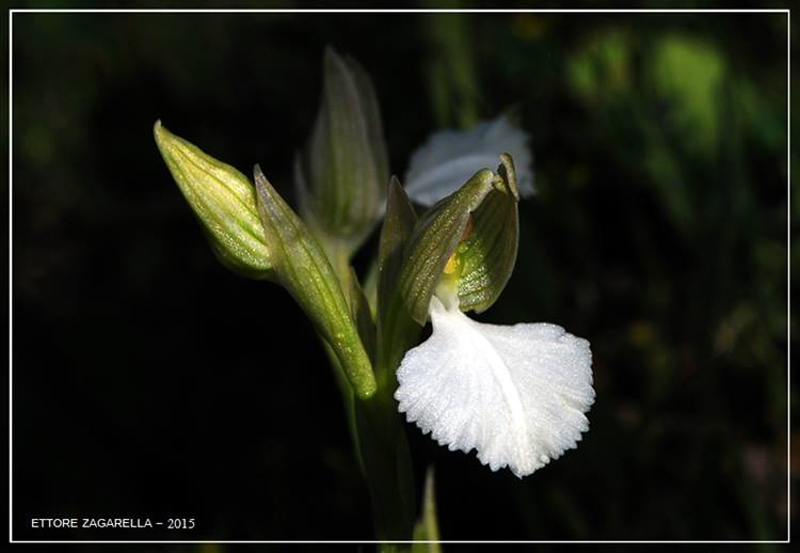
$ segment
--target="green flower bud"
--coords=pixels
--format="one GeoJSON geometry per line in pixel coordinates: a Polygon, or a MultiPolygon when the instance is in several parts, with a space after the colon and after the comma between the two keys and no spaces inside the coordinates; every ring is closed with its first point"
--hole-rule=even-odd
{"type": "MultiPolygon", "coordinates": [[[[272,263],[278,282],[288,290],[312,322],[317,330],[333,350],[355,394],[362,399],[370,398],[376,391],[376,383],[369,357],[361,340],[357,326],[339,281],[322,248],[301,220],[273,188],[257,165],[255,171],[255,180],[258,197],[258,210],[266,237],[272,248],[272,263]]],[[[355,313],[363,313],[364,306],[355,313]]]]}
{"type": "Polygon", "coordinates": [[[171,133],[157,121],[154,127],[155,139],[160,152],[178,186],[200,222],[214,252],[223,265],[235,272],[247,277],[257,279],[272,279],[273,275],[270,253],[257,210],[255,190],[250,181],[236,169],[213,158],[185,140],[171,133]]]}
{"type": "Polygon", "coordinates": [[[425,324],[431,299],[438,287],[443,286],[457,293],[460,309],[482,312],[494,303],[509,279],[515,263],[518,246],[518,192],[512,158],[504,153],[496,173],[486,169],[480,170],[457,191],[434,205],[417,223],[410,238],[405,259],[399,275],[399,288],[413,319],[420,324],[425,324]]]}
{"type": "Polygon", "coordinates": [[[370,233],[382,215],[388,174],[388,158],[379,109],[373,85],[364,70],[350,57],[341,57],[328,47],[324,56],[324,86],[322,100],[315,125],[306,148],[295,162],[295,178],[298,191],[301,215],[329,248],[334,247],[349,257],[370,233]]]}

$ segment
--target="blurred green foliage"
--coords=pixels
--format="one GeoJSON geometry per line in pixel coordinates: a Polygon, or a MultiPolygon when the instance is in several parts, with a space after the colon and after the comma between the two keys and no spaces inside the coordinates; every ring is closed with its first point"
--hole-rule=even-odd
{"type": "Polygon", "coordinates": [[[412,150],[442,125],[465,126],[513,107],[531,137],[538,195],[520,205],[520,249],[518,266],[499,302],[481,318],[490,322],[551,321],[592,342],[597,400],[589,416],[592,427],[577,450],[523,481],[482,467],[472,456],[448,452],[414,430],[409,433],[419,483],[428,463],[436,464],[437,510],[441,539],[782,539],[786,534],[787,199],[786,40],[785,14],[525,14],[17,15],[14,22],[14,283],[18,435],[18,492],[30,490],[19,509],[124,507],[153,508],[135,462],[142,431],[163,449],[157,466],[175,473],[161,501],[175,505],[179,497],[204,513],[204,538],[369,538],[368,502],[352,457],[338,401],[321,352],[291,350],[298,376],[268,385],[253,348],[191,349],[206,336],[195,298],[214,316],[238,318],[229,340],[253,327],[245,342],[273,352],[287,349],[283,328],[306,329],[308,345],[314,337],[277,288],[235,279],[217,266],[152,145],[150,129],[157,118],[208,152],[246,172],[258,161],[285,197],[291,197],[291,159],[311,128],[320,92],[322,50],[327,43],[361,61],[374,80],[386,128],[392,172],[402,175],[412,150]],[[81,438],[77,447],[47,428],[47,415],[61,406],[62,417],[79,422],[101,415],[113,423],[119,466],[114,472],[92,459],[109,451],[103,436],[81,438]],[[157,429],[164,419],[193,430],[178,441],[157,429]],[[264,315],[240,318],[237,302],[256,301],[264,315]],[[70,376],[52,375],[57,361],[70,376]],[[148,397],[148,415],[141,415],[141,397],[148,397]],[[58,390],[69,390],[71,400],[58,400],[58,390]]]}

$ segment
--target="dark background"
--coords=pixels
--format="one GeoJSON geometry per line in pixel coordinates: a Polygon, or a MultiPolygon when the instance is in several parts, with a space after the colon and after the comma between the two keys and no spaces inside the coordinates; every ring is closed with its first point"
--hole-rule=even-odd
{"type": "Polygon", "coordinates": [[[503,296],[481,319],[500,323],[551,321],[592,342],[597,400],[589,415],[591,428],[578,449],[520,482],[508,471],[492,473],[471,455],[449,452],[407,426],[417,472],[435,464],[441,534],[444,539],[781,539],[786,536],[787,307],[786,14],[376,14],[35,14],[14,15],[13,162],[14,537],[18,539],[372,539],[368,498],[353,456],[337,388],[312,330],[283,289],[238,277],[219,266],[155,148],[151,127],[159,117],[169,129],[248,174],[257,162],[284,196],[292,199],[291,160],[311,129],[319,99],[322,49],[328,44],[357,58],[372,76],[379,96],[393,172],[403,175],[410,153],[436,128],[466,126],[514,108],[532,139],[538,195],[521,204],[521,240],[518,266],[503,296]],[[29,517],[196,517],[194,531],[31,531],[29,517]]]}

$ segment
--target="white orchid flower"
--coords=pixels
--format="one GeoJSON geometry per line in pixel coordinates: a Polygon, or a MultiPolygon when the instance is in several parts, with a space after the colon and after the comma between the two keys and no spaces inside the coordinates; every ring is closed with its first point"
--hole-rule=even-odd
{"type": "Polygon", "coordinates": [[[544,323],[507,326],[480,323],[472,320],[459,310],[457,296],[445,293],[443,301],[434,294],[429,309],[433,332],[428,340],[407,352],[397,372],[399,387],[395,394],[400,410],[425,433],[452,451],[459,449],[467,453],[475,448],[479,460],[494,471],[507,466],[520,478],[530,474],[577,445],[589,425],[585,414],[593,403],[595,395],[592,385],[591,353],[588,341],[569,334],[560,326],[544,323]]]}
{"type": "Polygon", "coordinates": [[[471,130],[465,131],[446,130],[435,133],[428,138],[427,142],[415,151],[411,158],[410,165],[405,177],[406,191],[412,200],[423,205],[429,206],[454,192],[479,169],[493,166],[501,153],[510,153],[515,162],[519,192],[524,197],[533,194],[532,155],[528,146],[529,135],[513,124],[505,114],[494,120],[481,123],[471,130]]]}

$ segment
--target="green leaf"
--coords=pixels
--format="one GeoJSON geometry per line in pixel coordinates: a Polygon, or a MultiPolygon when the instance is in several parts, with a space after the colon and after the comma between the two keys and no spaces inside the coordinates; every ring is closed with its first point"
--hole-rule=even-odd
{"type": "Polygon", "coordinates": [[[411,318],[409,312],[405,309],[402,296],[397,285],[397,276],[402,266],[404,248],[411,235],[417,220],[416,214],[404,189],[397,178],[393,176],[390,183],[387,201],[386,214],[381,232],[379,245],[378,268],[378,349],[377,377],[380,387],[391,384],[391,393],[395,389],[393,374],[405,351],[417,341],[420,328],[411,318]]]}
{"type": "Polygon", "coordinates": [[[360,338],[347,301],[334,271],[321,247],[302,221],[283,200],[266,178],[260,168],[255,166],[255,180],[258,197],[258,209],[267,239],[272,247],[273,266],[279,282],[289,291],[335,353],[356,395],[362,398],[368,398],[376,392],[376,384],[369,358],[360,338]]]}
{"type": "Polygon", "coordinates": [[[427,469],[422,509],[422,513],[415,526],[413,536],[414,541],[429,542],[430,543],[416,543],[412,545],[411,553],[441,553],[440,535],[437,521],[434,482],[434,472],[432,466],[427,469]]]}
{"type": "Polygon", "coordinates": [[[388,157],[376,95],[370,79],[361,67],[349,57],[341,57],[328,47],[324,57],[324,87],[322,101],[315,125],[307,146],[295,163],[295,178],[303,217],[322,240],[327,249],[344,250],[346,257],[350,256],[370,233],[381,216],[388,173],[388,157]]]}
{"type": "Polygon", "coordinates": [[[171,133],[157,121],[154,126],[154,134],[157,146],[175,181],[200,222],[215,254],[226,267],[239,274],[254,279],[274,279],[268,244],[257,212],[255,191],[251,182],[238,170],[211,157],[189,142],[171,133]]]}
{"type": "Polygon", "coordinates": [[[380,236],[378,269],[379,273],[378,290],[378,301],[379,311],[384,311],[390,302],[390,297],[397,288],[396,283],[397,274],[402,265],[402,259],[403,248],[410,236],[417,221],[417,217],[413,207],[405,191],[396,176],[391,177],[387,199],[386,213],[380,236]]]}

